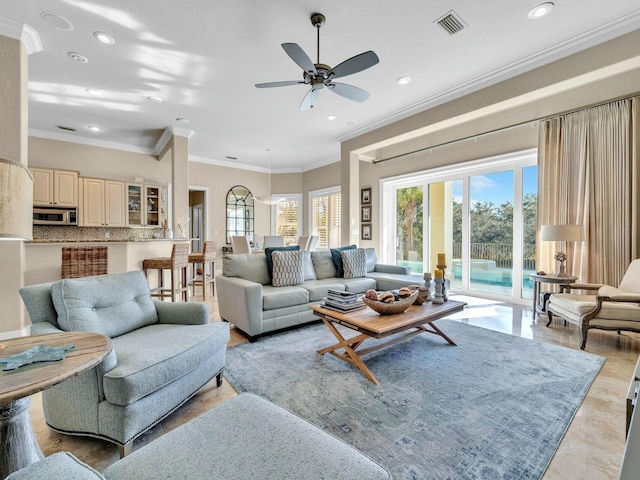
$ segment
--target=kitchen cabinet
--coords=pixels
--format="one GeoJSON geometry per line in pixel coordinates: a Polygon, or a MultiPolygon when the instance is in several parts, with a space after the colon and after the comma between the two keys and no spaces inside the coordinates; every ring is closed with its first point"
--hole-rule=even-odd
{"type": "Polygon", "coordinates": [[[132,184],[127,184],[127,206],[127,226],[132,227],[148,226],[155,227],[160,226],[163,220],[163,212],[160,205],[161,201],[161,191],[160,187],[154,185],[132,184]]]}
{"type": "Polygon", "coordinates": [[[67,208],[74,208],[78,206],[78,171],[57,170],[33,167],[30,170],[34,176],[33,193],[33,200],[34,206],[51,206],[67,208]]]}
{"type": "Polygon", "coordinates": [[[91,178],[82,178],[82,226],[89,227],[99,227],[103,226],[116,227],[123,227],[126,225],[125,214],[125,183],[111,180],[91,178]]]}

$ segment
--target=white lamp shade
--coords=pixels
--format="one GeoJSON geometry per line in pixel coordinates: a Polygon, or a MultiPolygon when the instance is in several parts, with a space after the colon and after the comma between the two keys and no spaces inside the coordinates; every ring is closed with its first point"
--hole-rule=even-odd
{"type": "Polygon", "coordinates": [[[0,239],[19,239],[30,240],[32,236],[33,179],[26,166],[16,162],[0,158],[0,239]]]}
{"type": "Polygon", "coordinates": [[[583,237],[583,227],[580,225],[542,225],[540,232],[540,239],[543,241],[582,241],[583,237]]]}

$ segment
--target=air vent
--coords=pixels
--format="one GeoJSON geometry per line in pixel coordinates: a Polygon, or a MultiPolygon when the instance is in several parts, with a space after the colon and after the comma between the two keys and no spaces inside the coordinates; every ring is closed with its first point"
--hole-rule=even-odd
{"type": "Polygon", "coordinates": [[[76,129],[72,127],[69,127],[60,125],[56,125],[57,128],[63,130],[72,132],[76,132],[76,129]]]}
{"type": "Polygon", "coordinates": [[[238,157],[232,156],[226,156],[227,159],[230,160],[234,161],[238,159],[238,157]]]}
{"type": "Polygon", "coordinates": [[[459,32],[465,28],[466,24],[460,17],[460,16],[453,11],[450,11],[442,17],[436,21],[441,27],[451,35],[453,35],[459,32]]]}

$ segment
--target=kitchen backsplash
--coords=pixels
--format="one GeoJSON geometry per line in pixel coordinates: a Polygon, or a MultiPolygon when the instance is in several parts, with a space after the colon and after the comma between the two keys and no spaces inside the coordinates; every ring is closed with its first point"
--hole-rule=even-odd
{"type": "Polygon", "coordinates": [[[51,226],[33,225],[33,239],[83,241],[118,240],[135,240],[153,238],[163,238],[163,228],[144,228],[90,227],[60,226],[51,226]]]}

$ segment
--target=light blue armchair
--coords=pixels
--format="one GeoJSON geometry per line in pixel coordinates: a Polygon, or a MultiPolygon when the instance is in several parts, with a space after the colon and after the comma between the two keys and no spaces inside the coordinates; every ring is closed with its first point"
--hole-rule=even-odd
{"type": "Polygon", "coordinates": [[[152,299],[146,279],[142,271],[73,279],[24,287],[20,291],[32,322],[31,333],[35,335],[65,331],[85,331],[103,334],[112,338],[113,349],[102,363],[78,376],[69,379],[43,392],[43,404],[46,421],[51,428],[62,433],[97,437],[118,444],[121,458],[131,452],[133,440],[174,411],[215,376],[220,387],[226,358],[226,345],[229,339],[229,326],[221,322],[209,323],[208,307],[202,303],[166,303],[152,299]]]}

